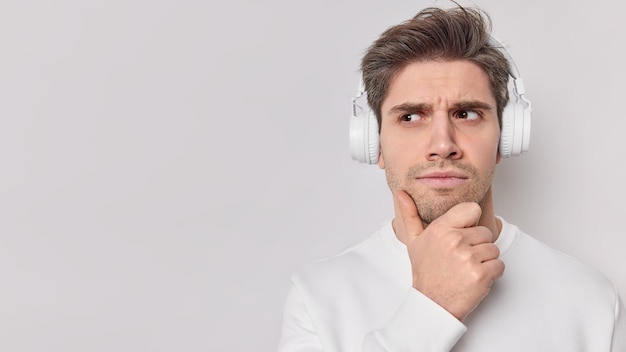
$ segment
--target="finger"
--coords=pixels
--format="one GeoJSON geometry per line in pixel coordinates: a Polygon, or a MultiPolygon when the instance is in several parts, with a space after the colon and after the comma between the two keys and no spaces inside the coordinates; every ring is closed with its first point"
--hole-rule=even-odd
{"type": "Polygon", "coordinates": [[[424,229],[424,227],[416,205],[412,198],[404,190],[397,190],[394,195],[396,205],[406,234],[410,236],[415,236],[420,234],[424,229]]]}
{"type": "Polygon", "coordinates": [[[463,202],[455,205],[437,219],[435,221],[446,225],[453,228],[464,228],[473,227],[477,225],[480,219],[482,212],[482,210],[478,204],[474,202],[463,202]]]}
{"type": "Polygon", "coordinates": [[[492,243],[493,235],[491,231],[487,227],[481,226],[475,226],[477,227],[466,228],[461,230],[464,236],[464,241],[468,244],[473,246],[481,244],[492,243]]]}
{"type": "Polygon", "coordinates": [[[474,258],[481,263],[499,258],[500,252],[499,248],[495,245],[491,243],[484,243],[472,247],[474,254],[474,258]]]}
{"type": "Polygon", "coordinates": [[[498,259],[491,259],[493,260],[489,260],[482,263],[483,268],[486,269],[487,275],[487,276],[491,278],[492,281],[502,277],[503,274],[505,269],[505,265],[502,260],[498,259]]]}

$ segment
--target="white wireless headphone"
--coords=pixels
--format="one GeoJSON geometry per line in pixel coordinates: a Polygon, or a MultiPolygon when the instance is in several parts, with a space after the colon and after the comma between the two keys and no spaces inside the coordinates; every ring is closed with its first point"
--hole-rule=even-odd
{"type": "MultiPolygon", "coordinates": [[[[529,150],[531,119],[531,103],[524,97],[525,89],[521,76],[513,59],[503,45],[491,36],[488,43],[495,48],[499,48],[509,63],[509,74],[513,80],[515,102],[511,98],[503,110],[500,141],[499,148],[501,156],[505,158],[524,154],[529,150]]],[[[379,155],[379,128],[375,113],[369,108],[364,108],[357,104],[357,100],[366,94],[362,79],[361,78],[357,95],[352,99],[353,113],[350,125],[350,146],[352,158],[362,163],[377,164],[379,155]]]]}

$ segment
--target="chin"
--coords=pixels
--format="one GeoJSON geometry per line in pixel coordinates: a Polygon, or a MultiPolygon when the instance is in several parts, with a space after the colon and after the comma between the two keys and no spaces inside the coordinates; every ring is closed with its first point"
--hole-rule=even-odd
{"type": "Polygon", "coordinates": [[[429,224],[448,211],[457,204],[465,202],[472,202],[481,203],[481,199],[476,199],[477,197],[468,196],[450,197],[440,197],[440,199],[434,199],[434,197],[427,197],[413,198],[416,199],[428,199],[428,201],[417,201],[416,204],[420,217],[425,224],[429,224]]]}
{"type": "Polygon", "coordinates": [[[459,202],[454,203],[450,202],[451,203],[445,202],[447,203],[431,204],[417,204],[418,209],[420,217],[425,224],[429,224],[444,214],[455,205],[459,203],[459,202]]]}

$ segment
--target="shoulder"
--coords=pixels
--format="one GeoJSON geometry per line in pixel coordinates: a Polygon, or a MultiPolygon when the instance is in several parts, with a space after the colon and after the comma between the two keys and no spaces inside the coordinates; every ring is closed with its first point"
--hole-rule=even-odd
{"type": "Polygon", "coordinates": [[[598,270],[577,258],[554,248],[523,232],[512,224],[516,234],[510,249],[502,257],[506,265],[506,270],[521,273],[528,281],[557,289],[561,292],[587,299],[594,299],[603,298],[604,301],[613,302],[618,298],[614,284],[598,270]]]}
{"type": "Polygon", "coordinates": [[[299,269],[292,277],[292,282],[302,294],[308,293],[315,296],[335,295],[339,292],[356,292],[369,289],[374,283],[389,284],[402,280],[408,271],[410,276],[410,264],[405,246],[395,238],[390,222],[384,224],[375,232],[363,241],[335,255],[315,261],[299,269]]]}
{"type": "Polygon", "coordinates": [[[331,280],[337,277],[342,277],[347,274],[352,274],[366,270],[366,267],[379,264],[381,261],[385,261],[386,252],[392,251],[391,245],[386,237],[391,226],[390,223],[384,223],[378,230],[362,241],[332,256],[322,258],[306,265],[297,270],[293,277],[296,281],[301,282],[315,281],[324,279],[331,280]]]}

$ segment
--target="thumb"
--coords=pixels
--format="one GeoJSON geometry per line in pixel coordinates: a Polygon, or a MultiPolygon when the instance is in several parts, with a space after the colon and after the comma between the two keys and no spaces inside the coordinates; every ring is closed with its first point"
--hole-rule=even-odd
{"type": "Polygon", "coordinates": [[[399,216],[399,224],[404,231],[404,235],[407,239],[419,235],[424,229],[424,227],[415,203],[409,194],[402,190],[397,190],[394,195],[396,208],[396,220],[399,216]]]}

